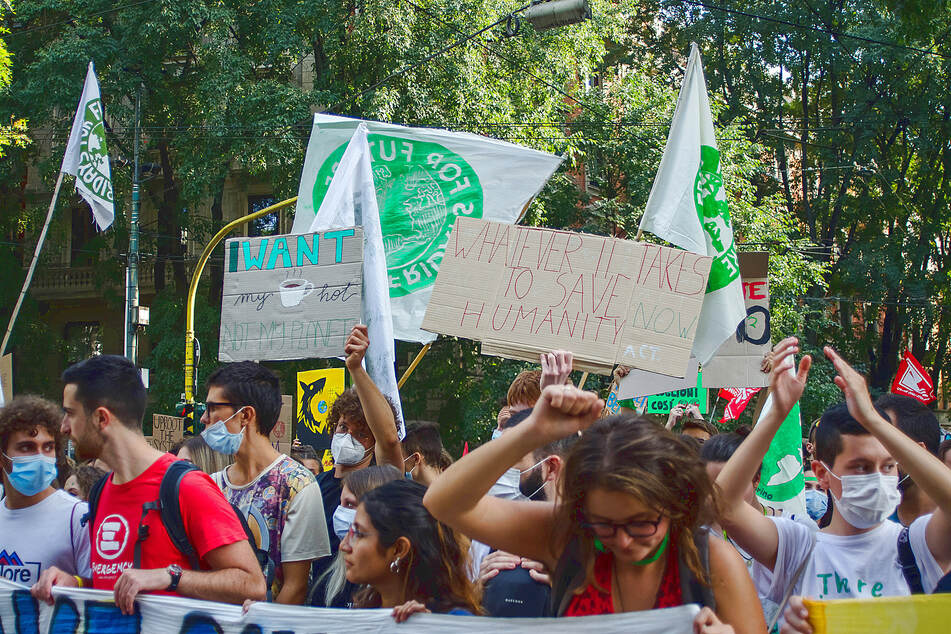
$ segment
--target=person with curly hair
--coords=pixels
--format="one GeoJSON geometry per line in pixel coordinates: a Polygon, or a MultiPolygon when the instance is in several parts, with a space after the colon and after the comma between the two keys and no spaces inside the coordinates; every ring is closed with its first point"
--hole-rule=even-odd
{"type": "MultiPolygon", "coordinates": [[[[341,498],[342,480],[347,474],[375,464],[380,465],[388,464],[403,470],[403,457],[399,434],[399,422],[395,407],[373,382],[362,363],[370,344],[367,325],[355,325],[345,344],[346,365],[354,385],[338,396],[332,405],[327,424],[333,431],[331,450],[334,462],[334,469],[318,474],[317,481],[321,493],[328,533],[330,538],[330,552],[336,552],[340,542],[334,531],[333,517],[341,498]]],[[[332,563],[332,558],[326,558],[313,565],[312,578],[320,577],[332,563]]]]}
{"type": "Polygon", "coordinates": [[[89,532],[80,523],[87,510],[86,503],[51,485],[57,476],[57,459],[63,452],[63,437],[60,431],[61,411],[56,405],[37,396],[27,395],[16,397],[0,410],[0,466],[4,495],[0,508],[0,550],[9,557],[3,568],[3,578],[28,585],[36,583],[43,572],[54,566],[70,574],[85,577],[90,577],[90,547],[89,532]]]}

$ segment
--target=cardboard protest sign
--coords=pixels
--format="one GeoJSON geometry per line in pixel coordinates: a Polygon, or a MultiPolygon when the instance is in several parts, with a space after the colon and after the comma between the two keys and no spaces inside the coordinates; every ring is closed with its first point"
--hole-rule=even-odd
{"type": "Polygon", "coordinates": [[[183,439],[184,435],[184,418],[180,417],[158,414],[154,414],[153,416],[151,445],[161,451],[169,451],[173,445],[183,439]]]}
{"type": "Polygon", "coordinates": [[[283,445],[289,447],[294,437],[293,433],[294,411],[294,400],[292,396],[288,395],[281,395],[282,404],[278,420],[271,432],[269,438],[272,446],[282,452],[283,445]]]}
{"type": "Polygon", "coordinates": [[[616,363],[674,376],[684,376],[703,300],[711,258],[658,245],[557,230],[510,225],[461,217],[456,220],[422,325],[425,330],[482,341],[482,353],[537,362],[539,353],[561,348],[574,353],[574,368],[609,375],[616,363]]]}
{"type": "Polygon", "coordinates": [[[739,254],[740,273],[742,278],[747,317],[737,329],[736,336],[728,338],[721,346],[714,357],[703,366],[703,387],[764,387],[768,385],[768,374],[761,372],[761,365],[764,355],[771,349],[770,314],[768,270],[768,252],[749,252],[739,254]]]}
{"type": "Polygon", "coordinates": [[[329,450],[333,432],[328,426],[330,410],[335,400],[345,390],[345,371],[342,367],[301,372],[297,372],[296,403],[296,429],[297,437],[302,443],[312,446],[320,457],[329,450]]]}
{"type": "Polygon", "coordinates": [[[282,360],[329,357],[342,354],[345,340],[354,324],[359,323],[361,312],[363,233],[360,227],[314,233],[231,239],[226,242],[221,322],[219,340],[219,360],[226,362],[249,360],[282,360]]]}
{"type": "MultiPolygon", "coordinates": [[[[53,589],[54,605],[49,605],[30,596],[30,582],[13,583],[7,579],[26,567],[0,564],[4,573],[0,579],[0,632],[95,634],[107,632],[134,634],[159,632],[189,634],[212,631],[221,634],[317,632],[328,634],[399,634],[407,631],[405,624],[397,623],[389,609],[360,609],[352,610],[281,605],[267,602],[252,602],[246,610],[237,605],[186,598],[176,595],[167,596],[141,593],[136,596],[134,614],[122,615],[112,591],[57,586],[53,589]]],[[[693,622],[700,609],[695,603],[671,608],[614,614],[577,617],[568,619],[538,618],[506,619],[505,626],[507,634],[572,634],[580,630],[609,634],[693,634],[693,622]]],[[[438,614],[417,614],[412,617],[413,634],[470,634],[482,632],[498,632],[499,620],[491,617],[438,614]]]]}
{"type": "Polygon", "coordinates": [[[13,380],[12,353],[0,356],[0,406],[14,397],[13,389],[13,380]]]}
{"type": "Polygon", "coordinates": [[[698,404],[701,414],[707,414],[709,406],[708,390],[701,387],[701,377],[699,373],[694,380],[694,387],[687,387],[659,394],[647,396],[646,405],[644,412],[648,414],[658,414],[667,415],[677,404],[698,404]]]}

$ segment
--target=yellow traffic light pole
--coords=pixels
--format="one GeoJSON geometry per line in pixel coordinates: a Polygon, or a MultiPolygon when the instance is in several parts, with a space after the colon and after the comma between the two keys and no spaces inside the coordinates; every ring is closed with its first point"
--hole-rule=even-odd
{"type": "Polygon", "coordinates": [[[201,275],[206,264],[216,246],[232,231],[236,228],[260,217],[287,207],[296,203],[298,197],[288,199],[262,209],[256,212],[239,218],[225,225],[211,240],[204,249],[199,259],[190,283],[186,300],[186,323],[185,346],[184,381],[184,400],[186,404],[195,404],[195,385],[194,348],[195,336],[194,329],[195,299],[201,275]]]}

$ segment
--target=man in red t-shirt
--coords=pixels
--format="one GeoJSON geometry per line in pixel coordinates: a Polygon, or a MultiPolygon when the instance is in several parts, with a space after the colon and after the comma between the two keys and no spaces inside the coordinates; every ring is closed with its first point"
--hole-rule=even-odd
{"type": "Polygon", "coordinates": [[[177,594],[187,597],[240,604],[247,599],[262,600],[266,597],[266,582],[239,520],[217,486],[204,472],[188,472],[181,482],[179,499],[185,531],[199,558],[201,570],[192,570],[186,557],[172,544],[156,509],[143,513],[143,504],[157,500],[162,477],[176,458],[153,448],[145,440],[140,430],[147,397],[136,366],[122,356],[100,355],[71,366],[63,373],[64,388],[62,432],[71,436],[80,459],[100,458],[113,469],[101,494],[95,518],[91,519],[91,557],[92,579],[77,578],[51,566],[33,587],[33,595],[52,603],[51,588],[56,585],[113,589],[117,606],[126,614],[133,613],[135,597],[140,593],[177,594]],[[141,545],[141,568],[133,567],[135,545],[141,524],[149,530],[141,545]]]}

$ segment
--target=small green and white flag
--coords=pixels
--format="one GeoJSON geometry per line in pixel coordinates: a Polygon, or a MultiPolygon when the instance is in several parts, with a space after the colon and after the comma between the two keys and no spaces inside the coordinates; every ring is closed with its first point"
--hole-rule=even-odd
{"type": "Polygon", "coordinates": [[[114,221],[114,196],[104,123],[104,114],[98,82],[95,75],[94,63],[90,61],[82,95],[77,109],[62,165],[61,171],[76,177],[75,185],[78,192],[90,205],[96,223],[101,231],[107,229],[114,221]]]}
{"type": "Polygon", "coordinates": [[[654,181],[640,228],[688,251],[713,257],[706,293],[693,346],[693,355],[702,363],[707,363],[715,354],[720,346],[746,317],[746,311],[732,227],[700,56],[696,44],[692,44],[687,68],[662,159],[654,181]]]}

